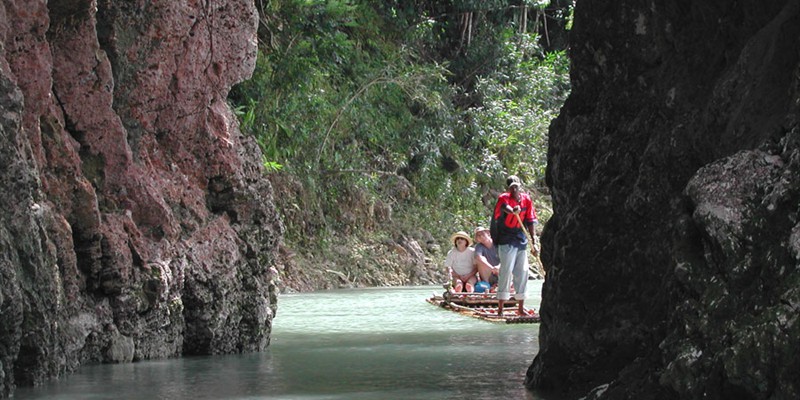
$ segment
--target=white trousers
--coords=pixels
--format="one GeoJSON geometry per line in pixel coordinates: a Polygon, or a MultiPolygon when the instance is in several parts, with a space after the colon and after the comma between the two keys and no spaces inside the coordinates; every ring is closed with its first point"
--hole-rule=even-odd
{"type": "Polygon", "coordinates": [[[525,300],[527,297],[526,287],[528,278],[528,272],[527,249],[522,249],[509,245],[501,245],[497,247],[500,260],[500,268],[497,294],[498,300],[509,300],[511,294],[510,290],[512,279],[515,290],[514,298],[518,300],[525,300]]]}

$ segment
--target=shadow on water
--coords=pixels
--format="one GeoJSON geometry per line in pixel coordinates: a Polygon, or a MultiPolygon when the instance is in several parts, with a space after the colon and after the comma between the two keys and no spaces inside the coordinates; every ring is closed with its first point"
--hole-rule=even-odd
{"type": "MultiPolygon", "coordinates": [[[[265,353],[227,356],[198,357],[127,364],[87,366],[65,379],[37,388],[18,389],[15,399],[381,399],[469,399],[487,396],[506,399],[543,399],[523,388],[524,374],[538,350],[538,325],[529,324],[515,325],[495,324],[458,315],[428,304],[423,299],[442,289],[435,287],[394,288],[342,290],[280,296],[278,314],[274,321],[271,346],[265,353]]],[[[537,306],[541,283],[531,281],[531,306],[537,306]]]]}

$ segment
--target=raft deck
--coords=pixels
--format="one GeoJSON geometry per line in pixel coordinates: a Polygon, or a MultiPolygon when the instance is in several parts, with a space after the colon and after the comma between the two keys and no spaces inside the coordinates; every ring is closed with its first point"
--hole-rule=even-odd
{"type": "Polygon", "coordinates": [[[523,315],[519,314],[517,302],[515,299],[506,300],[504,308],[504,313],[502,316],[498,315],[498,310],[497,305],[498,301],[495,293],[455,293],[446,291],[441,295],[434,295],[426,300],[432,304],[456,312],[456,313],[491,322],[510,323],[537,323],[541,321],[541,317],[535,310],[525,307],[523,315]]]}

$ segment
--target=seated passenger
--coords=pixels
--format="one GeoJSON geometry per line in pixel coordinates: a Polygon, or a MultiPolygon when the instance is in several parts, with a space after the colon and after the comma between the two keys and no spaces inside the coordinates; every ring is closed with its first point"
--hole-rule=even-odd
{"type": "Polygon", "coordinates": [[[476,244],[474,250],[474,260],[481,281],[487,282],[490,286],[490,292],[496,292],[499,274],[499,268],[500,262],[496,247],[494,246],[489,229],[482,227],[477,227],[474,234],[476,244]]]}
{"type": "Polygon", "coordinates": [[[471,239],[466,232],[460,231],[453,234],[450,239],[454,246],[448,253],[445,260],[445,265],[449,270],[452,279],[455,292],[460,292],[465,291],[471,293],[474,291],[474,286],[477,281],[477,272],[473,259],[474,250],[470,247],[471,243],[471,239]]]}

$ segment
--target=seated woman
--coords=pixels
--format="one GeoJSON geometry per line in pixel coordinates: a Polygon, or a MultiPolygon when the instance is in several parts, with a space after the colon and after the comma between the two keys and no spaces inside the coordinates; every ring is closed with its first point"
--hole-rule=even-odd
{"type": "Polygon", "coordinates": [[[445,260],[445,266],[449,269],[453,282],[454,290],[457,292],[465,291],[470,293],[474,291],[474,286],[477,281],[477,269],[473,261],[474,251],[470,246],[472,242],[470,237],[465,231],[460,231],[453,234],[450,239],[454,246],[448,253],[445,260]]]}

